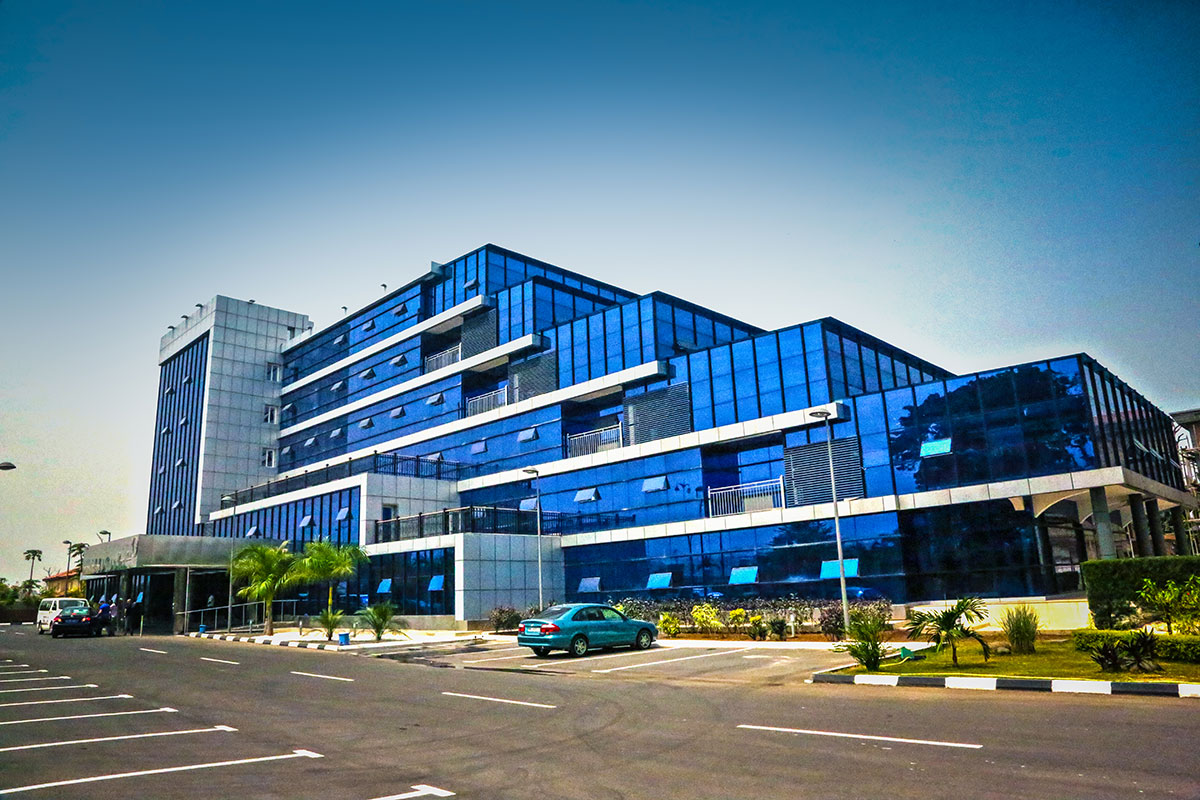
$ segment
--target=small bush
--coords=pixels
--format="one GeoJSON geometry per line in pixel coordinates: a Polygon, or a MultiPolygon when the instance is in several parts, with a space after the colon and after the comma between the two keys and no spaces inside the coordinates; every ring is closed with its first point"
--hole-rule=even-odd
{"type": "Polygon", "coordinates": [[[1195,632],[1200,625],[1200,576],[1192,575],[1181,585],[1170,579],[1160,585],[1148,578],[1143,579],[1143,584],[1137,595],[1140,604],[1152,621],[1163,621],[1166,625],[1168,634],[1174,633],[1173,628],[1177,626],[1184,632],[1190,633],[1195,632]]]}
{"type": "Polygon", "coordinates": [[[1114,641],[1106,641],[1096,646],[1088,649],[1089,656],[1100,668],[1102,672],[1120,672],[1127,671],[1132,664],[1122,643],[1114,641]]]}
{"type": "Polygon", "coordinates": [[[747,632],[751,639],[757,641],[766,641],[769,630],[761,615],[755,615],[750,617],[747,632]]]}
{"type": "MultiPolygon", "coordinates": [[[[1200,663],[1200,636],[1177,635],[1161,635],[1155,637],[1156,657],[1163,660],[1190,663],[1200,663]]],[[[1105,643],[1122,643],[1129,640],[1134,634],[1129,631],[1086,629],[1072,631],[1072,642],[1077,651],[1088,652],[1105,643]]]]}
{"type": "Polygon", "coordinates": [[[331,641],[334,633],[341,624],[344,614],[342,611],[333,611],[326,609],[320,612],[315,618],[317,627],[324,631],[326,635],[327,641],[331,641]]]}
{"type": "Polygon", "coordinates": [[[878,614],[856,609],[851,615],[848,633],[851,641],[839,644],[833,649],[837,652],[846,652],[868,671],[877,671],[882,661],[890,655],[890,650],[882,641],[883,632],[887,629],[887,621],[878,614]]]}
{"type": "Polygon", "coordinates": [[[1124,646],[1132,668],[1142,672],[1154,672],[1162,669],[1155,660],[1157,647],[1157,638],[1153,632],[1146,630],[1139,630],[1134,632],[1126,641],[1124,646]]]}
{"type": "Polygon", "coordinates": [[[747,623],[748,617],[746,610],[741,608],[737,608],[730,611],[728,617],[728,624],[732,627],[739,627],[747,623]]]}
{"type": "Polygon", "coordinates": [[[999,624],[1004,633],[1012,652],[1016,654],[1031,654],[1035,652],[1035,645],[1040,623],[1040,619],[1032,607],[1024,604],[1005,609],[999,620],[999,624]]]}
{"type": "Polygon", "coordinates": [[[778,641],[785,641],[787,634],[787,621],[779,617],[774,617],[768,620],[767,625],[770,631],[771,635],[775,636],[778,641]]]}
{"type": "Polygon", "coordinates": [[[490,612],[489,619],[489,623],[495,632],[514,630],[522,619],[520,613],[514,608],[510,606],[502,605],[496,607],[490,612]]]}
{"type": "Polygon", "coordinates": [[[669,612],[663,612],[659,618],[658,627],[661,634],[668,638],[673,638],[678,636],[680,632],[680,623],[676,616],[669,612]]]}
{"type": "Polygon", "coordinates": [[[691,610],[691,615],[694,624],[701,633],[713,633],[724,627],[719,610],[710,603],[694,605],[691,610]]]}
{"type": "Polygon", "coordinates": [[[822,634],[832,641],[837,641],[844,638],[845,634],[844,616],[840,604],[830,603],[822,606],[818,613],[818,623],[822,634]]]}
{"type": "Polygon", "coordinates": [[[385,632],[396,632],[408,623],[400,617],[395,616],[396,608],[391,602],[384,601],[360,610],[356,615],[356,624],[373,632],[376,641],[380,641],[385,632]]]}
{"type": "Polygon", "coordinates": [[[1143,588],[1146,578],[1159,585],[1171,580],[1182,584],[1192,576],[1200,574],[1200,556],[1169,556],[1161,557],[1109,559],[1089,561],[1081,565],[1081,573],[1087,592],[1089,608],[1098,629],[1112,629],[1139,625],[1134,607],[1138,600],[1138,591],[1143,588]]]}

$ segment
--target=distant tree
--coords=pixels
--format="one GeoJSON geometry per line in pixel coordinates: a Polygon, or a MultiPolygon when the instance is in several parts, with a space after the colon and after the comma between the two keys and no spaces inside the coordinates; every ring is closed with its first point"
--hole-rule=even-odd
{"type": "Polygon", "coordinates": [[[83,555],[90,545],[86,542],[77,542],[70,545],[69,550],[69,564],[73,561],[77,562],[76,567],[81,571],[83,555]]]}
{"type": "Polygon", "coordinates": [[[38,590],[40,586],[40,582],[31,578],[21,583],[20,592],[26,597],[32,597],[38,590]]]}
{"type": "Polygon", "coordinates": [[[43,559],[43,552],[39,549],[29,549],[24,552],[24,559],[30,562],[30,572],[29,579],[33,580],[33,574],[35,563],[43,559]]]}

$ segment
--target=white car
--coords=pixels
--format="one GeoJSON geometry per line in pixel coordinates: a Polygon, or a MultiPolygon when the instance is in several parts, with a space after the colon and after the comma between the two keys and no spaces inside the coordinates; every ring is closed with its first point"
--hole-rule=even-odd
{"type": "Polygon", "coordinates": [[[42,600],[39,605],[36,620],[37,634],[43,634],[50,629],[50,623],[62,609],[89,605],[87,600],[80,598],[47,598],[42,600]]]}

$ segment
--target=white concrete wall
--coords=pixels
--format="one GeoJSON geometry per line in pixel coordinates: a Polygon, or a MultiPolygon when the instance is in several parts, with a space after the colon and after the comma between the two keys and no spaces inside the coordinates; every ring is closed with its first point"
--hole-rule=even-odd
{"type": "MultiPolygon", "coordinates": [[[[465,620],[486,619],[495,606],[510,605],[522,612],[538,602],[537,555],[538,536],[517,534],[461,534],[463,544],[456,551],[456,618],[465,620]]],[[[542,536],[541,540],[543,565],[543,595],[546,603],[565,601],[564,568],[560,539],[556,536],[542,536]]]]}

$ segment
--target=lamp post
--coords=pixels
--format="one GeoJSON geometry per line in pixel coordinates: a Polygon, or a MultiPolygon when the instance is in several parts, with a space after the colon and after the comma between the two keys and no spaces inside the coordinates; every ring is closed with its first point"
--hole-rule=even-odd
{"type": "Polygon", "coordinates": [[[827,436],[827,448],[834,516],[840,590],[843,618],[844,631],[848,632],[850,625],[842,538],[840,531],[840,525],[832,444],[833,435],[830,411],[822,409],[809,412],[810,416],[822,419],[825,424],[827,436]]]}
{"type": "Polygon", "coordinates": [[[535,468],[524,468],[523,473],[534,475],[535,485],[536,533],[537,543],[538,599],[539,611],[544,608],[543,587],[542,550],[542,509],[540,499],[540,472],[535,468]]]}
{"type": "Polygon", "coordinates": [[[102,530],[96,533],[99,540],[103,542],[107,541],[111,542],[112,533],[106,530],[102,530]],[[107,539],[100,538],[102,537],[107,537],[107,539]]]}

